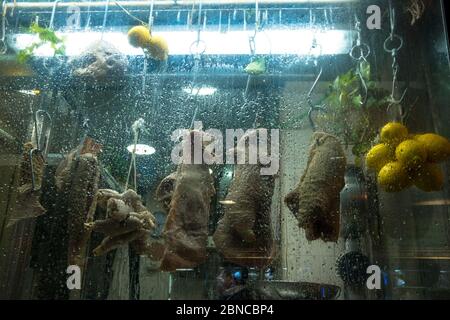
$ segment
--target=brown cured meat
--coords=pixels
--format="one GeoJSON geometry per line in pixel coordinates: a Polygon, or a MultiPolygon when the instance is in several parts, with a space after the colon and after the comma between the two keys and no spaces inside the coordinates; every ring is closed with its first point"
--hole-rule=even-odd
{"type": "Polygon", "coordinates": [[[339,206],[340,192],[344,185],[344,178],[346,166],[345,154],[339,141],[336,137],[322,132],[317,132],[312,135],[312,140],[307,167],[297,187],[284,198],[286,204],[299,221],[299,226],[305,230],[307,240],[312,241],[320,238],[324,241],[328,241],[337,242],[339,235],[339,206]]]}
{"type": "MultiPolygon", "coordinates": [[[[215,193],[212,176],[209,172],[208,166],[204,164],[189,164],[183,163],[178,166],[175,178],[173,174],[164,180],[158,188],[157,193],[158,198],[163,199],[163,204],[168,200],[163,194],[171,195],[167,220],[163,230],[163,234],[164,244],[157,243],[149,244],[149,254],[154,258],[161,259],[161,264],[160,269],[164,271],[173,271],[179,268],[192,268],[204,262],[207,258],[206,248],[208,235],[208,225],[209,219],[211,198],[215,193]],[[166,184],[169,180],[173,187],[173,193],[166,184]]],[[[191,141],[194,141],[194,136],[206,134],[199,131],[191,131],[191,141]]]]}
{"type": "Polygon", "coordinates": [[[156,197],[158,201],[162,204],[164,209],[167,211],[171,210],[170,209],[170,204],[173,194],[175,187],[177,172],[174,172],[162,180],[157,189],[156,193],[156,197]]]}
{"type": "Polygon", "coordinates": [[[69,153],[57,168],[55,177],[56,181],[57,189],[60,195],[66,199],[67,204],[68,216],[67,220],[69,241],[68,244],[68,265],[77,265],[82,269],[85,263],[87,242],[91,233],[85,228],[84,223],[93,219],[90,208],[93,203],[94,197],[97,191],[100,174],[100,169],[96,153],[100,152],[101,146],[89,138],[86,138],[83,144],[69,153]]]}
{"type": "MultiPolygon", "coordinates": [[[[101,244],[92,251],[95,256],[103,255],[112,250],[129,243],[135,247],[140,248],[147,242],[151,232],[155,226],[155,218],[147,209],[143,204],[140,196],[134,191],[130,189],[121,194],[116,191],[108,189],[99,189],[89,212],[94,212],[97,206],[106,211],[106,219],[89,222],[85,224],[86,229],[106,235],[101,244]]],[[[142,250],[136,250],[140,255],[142,250]]],[[[93,213],[89,214],[93,217],[93,213]]]]}
{"type": "Polygon", "coordinates": [[[275,249],[272,232],[271,219],[271,206],[274,187],[274,177],[261,175],[261,166],[256,164],[240,164],[235,166],[234,178],[230,185],[228,193],[224,202],[225,208],[225,214],[219,222],[213,237],[216,247],[223,255],[226,260],[242,266],[255,267],[264,267],[270,264],[274,257],[275,249]]]}

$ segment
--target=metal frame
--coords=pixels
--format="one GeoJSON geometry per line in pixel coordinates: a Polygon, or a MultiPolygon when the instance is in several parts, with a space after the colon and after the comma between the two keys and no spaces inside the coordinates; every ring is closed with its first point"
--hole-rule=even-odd
{"type": "MultiPolygon", "coordinates": [[[[309,4],[314,3],[314,4],[354,3],[359,1],[357,0],[313,0],[315,1],[307,0],[259,0],[259,4],[274,4],[278,5],[283,4],[309,4]]],[[[38,9],[53,8],[54,2],[13,2],[5,4],[7,9],[12,9],[16,8],[25,9],[38,9]]],[[[59,2],[57,7],[88,7],[92,8],[97,7],[104,7],[108,5],[108,1],[83,2],[77,1],[71,2],[59,2]]],[[[202,5],[254,5],[255,1],[253,0],[203,0],[202,5]]],[[[175,7],[184,6],[190,6],[199,2],[196,0],[155,0],[155,6],[175,7]]],[[[118,4],[124,7],[148,7],[150,2],[141,0],[139,1],[117,1],[118,4]]],[[[116,6],[115,1],[109,4],[116,6]]]]}

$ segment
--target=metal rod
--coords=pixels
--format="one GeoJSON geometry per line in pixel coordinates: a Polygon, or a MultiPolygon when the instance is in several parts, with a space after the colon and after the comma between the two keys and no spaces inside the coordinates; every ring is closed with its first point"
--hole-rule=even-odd
{"type": "MultiPolygon", "coordinates": [[[[16,8],[23,9],[48,9],[53,7],[54,2],[10,2],[5,5],[7,9],[12,9],[16,8]]],[[[71,2],[62,2],[58,3],[58,7],[63,8],[75,6],[78,7],[105,7],[108,1],[86,2],[75,1],[71,2]]],[[[203,5],[243,5],[254,4],[255,0],[204,0],[203,5]]],[[[192,5],[196,3],[196,0],[178,0],[175,6],[174,0],[160,0],[155,2],[155,6],[175,7],[192,5]]],[[[297,4],[310,3],[310,0],[259,0],[259,4],[297,4]]],[[[117,1],[122,7],[148,7],[149,1],[139,0],[141,1],[117,1]]],[[[357,2],[360,0],[314,0],[314,3],[320,4],[329,3],[350,3],[357,2]]],[[[115,5],[113,2],[111,5],[115,5]]]]}
{"type": "Polygon", "coordinates": [[[317,128],[316,124],[314,123],[313,116],[313,112],[316,111],[322,111],[325,109],[321,106],[317,106],[313,104],[312,99],[312,95],[323,73],[323,67],[321,67],[318,75],[313,84],[313,85],[307,95],[307,102],[309,106],[308,117],[312,130],[315,132],[317,128]]]}
{"type": "Polygon", "coordinates": [[[54,21],[54,19],[56,11],[57,6],[60,1],[61,0],[55,0],[53,4],[51,17],[49,25],[50,30],[51,29],[53,29],[54,21]]]}
{"type": "Polygon", "coordinates": [[[14,144],[14,146],[17,146],[19,144],[17,139],[12,136],[12,135],[5,131],[1,129],[0,130],[0,140],[3,140],[8,142],[14,144]]]}

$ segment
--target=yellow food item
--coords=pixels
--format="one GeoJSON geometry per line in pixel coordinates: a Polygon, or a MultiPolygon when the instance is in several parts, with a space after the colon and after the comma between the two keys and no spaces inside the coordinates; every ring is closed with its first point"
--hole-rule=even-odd
{"type": "Polygon", "coordinates": [[[400,143],[408,138],[408,130],[405,126],[400,123],[394,122],[390,122],[383,127],[380,134],[381,142],[391,145],[395,147],[400,143]]]}
{"type": "Polygon", "coordinates": [[[151,40],[151,33],[149,29],[147,27],[143,26],[135,26],[128,31],[128,40],[131,45],[135,47],[142,48],[147,48],[151,40]]]}
{"type": "Polygon", "coordinates": [[[167,42],[162,36],[154,35],[153,35],[150,40],[149,46],[147,48],[150,54],[154,59],[161,60],[166,60],[168,57],[169,50],[167,42]]]}
{"type": "Polygon", "coordinates": [[[427,160],[430,162],[436,163],[444,161],[450,159],[450,141],[446,138],[436,134],[428,133],[429,134],[417,135],[414,139],[422,143],[427,151],[428,156],[427,160]]]}
{"type": "Polygon", "coordinates": [[[427,152],[425,146],[420,142],[416,140],[405,140],[397,146],[395,153],[397,160],[403,163],[407,168],[412,169],[416,169],[426,162],[427,158],[427,152]]]}
{"type": "Polygon", "coordinates": [[[386,144],[378,144],[369,151],[366,156],[366,164],[368,168],[373,170],[378,173],[386,164],[394,160],[394,151],[391,147],[386,144]]]}
{"type": "Polygon", "coordinates": [[[415,186],[422,190],[426,192],[441,191],[444,185],[444,175],[441,168],[436,164],[427,163],[420,169],[414,181],[415,186]]]}
{"type": "Polygon", "coordinates": [[[378,175],[377,181],[379,185],[383,189],[388,192],[398,192],[410,186],[412,182],[405,167],[399,162],[390,162],[383,167],[380,171],[378,175]]]}

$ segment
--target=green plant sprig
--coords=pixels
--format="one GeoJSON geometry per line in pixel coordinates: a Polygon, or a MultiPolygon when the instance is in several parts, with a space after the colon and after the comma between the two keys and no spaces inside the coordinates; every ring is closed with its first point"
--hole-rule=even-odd
{"type": "Polygon", "coordinates": [[[371,70],[369,62],[362,62],[360,66],[360,71],[368,89],[368,94],[366,102],[363,107],[363,97],[361,93],[361,80],[355,68],[351,69],[347,72],[338,76],[330,85],[329,91],[323,102],[327,107],[326,113],[318,115],[319,126],[341,138],[346,145],[353,145],[352,151],[355,156],[359,157],[366,153],[369,149],[373,140],[377,136],[378,124],[375,122],[384,116],[389,100],[389,92],[377,86],[376,82],[371,80],[371,70]]]}
{"type": "Polygon", "coordinates": [[[46,44],[50,44],[51,48],[53,49],[54,55],[65,55],[65,48],[64,39],[57,36],[54,30],[47,28],[40,27],[37,22],[33,22],[29,29],[30,32],[38,35],[39,41],[33,43],[27,47],[19,51],[17,55],[17,59],[19,63],[26,63],[33,55],[35,50],[42,46],[46,44]]]}

